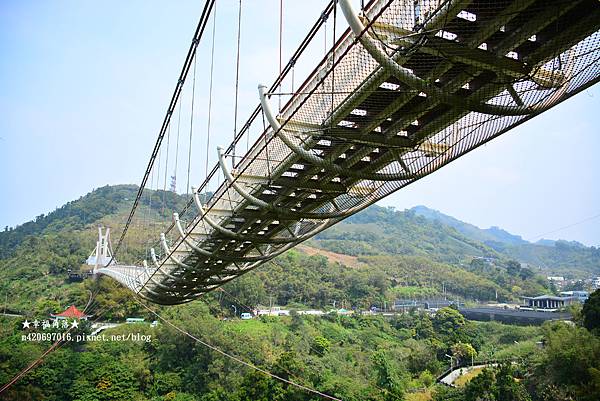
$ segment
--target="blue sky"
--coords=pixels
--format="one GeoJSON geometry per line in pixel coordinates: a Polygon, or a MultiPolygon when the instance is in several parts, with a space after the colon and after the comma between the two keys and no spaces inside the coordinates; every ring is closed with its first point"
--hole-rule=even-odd
{"type": "MultiPolygon", "coordinates": [[[[0,2],[0,107],[4,112],[0,124],[0,227],[18,225],[105,184],[139,183],[142,176],[203,5],[203,1],[42,1],[0,2]]],[[[600,89],[596,86],[456,161],[452,164],[383,200],[380,204],[401,209],[423,204],[484,228],[496,224],[531,241],[539,236],[577,240],[589,245],[600,245],[600,217],[558,232],[555,230],[600,214],[600,116],[600,89]]],[[[257,104],[256,83],[271,83],[278,69],[278,0],[245,1],[243,11],[240,74],[239,121],[243,121],[257,104]]],[[[220,0],[217,16],[214,105],[215,144],[228,145],[233,133],[232,117],[237,0],[220,0]]],[[[325,6],[326,0],[284,1],[284,62],[325,6]]],[[[206,115],[209,40],[201,44],[196,101],[194,151],[201,153],[206,115]]],[[[204,158],[194,153],[192,181],[197,183],[204,174],[204,158]]]]}

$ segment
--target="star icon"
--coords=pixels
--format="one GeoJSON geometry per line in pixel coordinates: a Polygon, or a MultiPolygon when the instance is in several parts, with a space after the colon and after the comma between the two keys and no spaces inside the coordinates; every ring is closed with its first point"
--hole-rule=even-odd
{"type": "Polygon", "coordinates": [[[71,325],[71,328],[78,328],[78,321],[74,319],[71,325]]]}
{"type": "Polygon", "coordinates": [[[21,324],[23,325],[23,329],[28,329],[30,328],[30,324],[31,324],[27,319],[21,324]]]}

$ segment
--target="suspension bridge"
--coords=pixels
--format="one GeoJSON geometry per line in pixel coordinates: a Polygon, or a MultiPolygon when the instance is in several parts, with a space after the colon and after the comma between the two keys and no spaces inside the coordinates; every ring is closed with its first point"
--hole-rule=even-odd
{"type": "Polygon", "coordinates": [[[188,203],[181,211],[172,210],[172,222],[161,232],[156,232],[157,244],[149,250],[149,258],[136,265],[119,264],[116,258],[156,160],[190,68],[196,68],[196,52],[216,2],[207,0],[138,194],[124,230],[113,252],[108,233],[99,232],[97,247],[88,263],[93,264],[95,273],[112,277],[140,296],[154,303],[169,305],[189,302],[270,260],[369,205],[431,173],[485,143],[595,84],[600,78],[600,2],[593,0],[375,0],[358,8],[349,0],[334,0],[328,4],[286,66],[280,65],[280,75],[270,87],[257,83],[256,97],[258,105],[237,132],[228,149],[217,148],[217,162],[200,187],[192,188],[188,203]],[[307,49],[324,29],[333,29],[333,41],[320,61],[307,49]],[[299,63],[315,64],[299,85],[295,85],[294,70],[299,63]],[[333,18],[346,28],[336,32],[336,23],[325,26],[333,18]],[[274,99],[284,99],[284,104],[275,105],[274,99]]]}

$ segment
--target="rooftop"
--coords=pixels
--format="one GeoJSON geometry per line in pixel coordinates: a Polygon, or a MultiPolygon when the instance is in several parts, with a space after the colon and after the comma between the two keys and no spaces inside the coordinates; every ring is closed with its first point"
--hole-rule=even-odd
{"type": "Polygon", "coordinates": [[[574,297],[570,296],[562,296],[544,295],[540,295],[542,296],[532,297],[523,297],[524,299],[541,300],[554,300],[559,301],[571,299],[574,297]]]}
{"type": "Polygon", "coordinates": [[[81,319],[87,317],[83,312],[79,310],[73,305],[71,305],[64,311],[60,313],[56,314],[52,314],[51,316],[55,317],[72,318],[81,319]]]}

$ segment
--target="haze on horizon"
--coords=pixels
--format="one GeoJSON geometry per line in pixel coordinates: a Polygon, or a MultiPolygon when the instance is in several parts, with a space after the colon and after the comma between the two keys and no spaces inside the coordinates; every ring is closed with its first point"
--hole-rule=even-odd
{"type": "MultiPolygon", "coordinates": [[[[88,3],[64,0],[50,3],[14,2],[0,4],[0,106],[6,113],[0,121],[0,183],[3,195],[0,199],[0,227],[19,225],[104,185],[140,182],[202,7],[201,2],[189,0],[166,4],[157,0],[144,1],[88,3]]],[[[541,238],[575,240],[588,245],[600,246],[600,134],[600,88],[595,86],[380,202],[384,206],[394,206],[400,210],[418,205],[426,206],[482,228],[498,226],[533,243],[541,238]]],[[[243,121],[257,104],[256,86],[258,82],[272,82],[278,70],[278,0],[244,4],[241,48],[239,121],[243,121]]],[[[325,0],[311,0],[303,2],[285,2],[284,41],[284,63],[326,4],[325,0]]],[[[220,60],[228,60],[235,51],[235,17],[237,10],[233,3],[219,3],[217,40],[220,60]]],[[[227,103],[232,94],[233,69],[223,68],[216,77],[214,99],[227,103]]],[[[230,116],[223,111],[216,144],[227,145],[231,139],[230,116]]],[[[206,89],[201,81],[197,103],[198,128],[204,125],[206,89]]],[[[194,173],[197,182],[203,175],[203,162],[198,155],[194,173]]],[[[204,143],[202,127],[197,129],[198,143],[204,143]]],[[[198,60],[200,73],[206,69],[206,60],[198,60]]]]}

